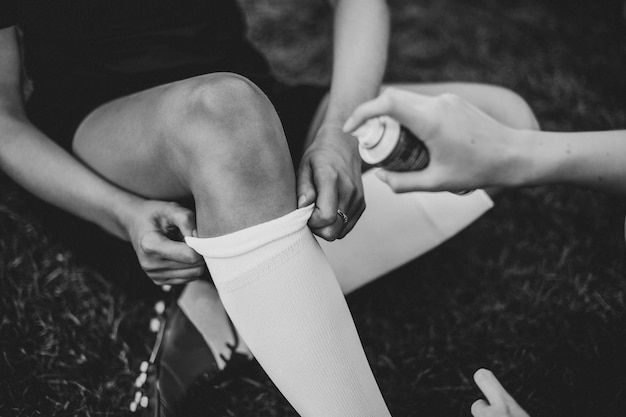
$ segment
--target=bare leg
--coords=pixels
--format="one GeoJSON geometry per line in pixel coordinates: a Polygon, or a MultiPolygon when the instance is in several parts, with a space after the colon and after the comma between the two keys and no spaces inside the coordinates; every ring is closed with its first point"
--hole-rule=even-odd
{"type": "MultiPolygon", "coordinates": [[[[95,111],[80,126],[73,143],[76,155],[101,175],[120,186],[145,197],[163,200],[193,198],[196,204],[199,233],[203,236],[222,234],[270,219],[291,210],[295,204],[293,171],[280,123],[270,103],[256,87],[243,78],[230,74],[211,74],[162,86],[108,103],[95,111]]],[[[162,373],[161,388],[167,391],[160,399],[164,407],[183,395],[190,383],[205,371],[213,372],[210,355],[219,369],[223,369],[232,353],[228,345],[236,345],[238,352],[248,355],[249,350],[243,341],[235,336],[215,288],[207,283],[198,281],[190,283],[177,302],[183,314],[176,314],[181,320],[171,320],[170,326],[190,320],[194,327],[186,325],[171,331],[185,333],[197,328],[207,346],[193,346],[206,359],[203,366],[193,365],[187,366],[179,359],[181,351],[176,342],[168,341],[163,347],[163,358],[172,377],[162,373]]]]}
{"type": "Polygon", "coordinates": [[[295,208],[295,181],[288,150],[279,120],[271,104],[258,88],[244,78],[230,74],[217,73],[185,80],[159,87],[111,102],[96,110],[81,125],[74,140],[74,151],[84,162],[106,178],[120,186],[148,198],[165,199],[179,199],[193,196],[196,204],[199,233],[203,236],[214,236],[227,233],[274,218],[295,208]]]}
{"type": "Polygon", "coordinates": [[[526,101],[516,93],[506,88],[491,85],[472,83],[450,82],[452,83],[412,84],[397,84],[392,86],[416,92],[420,94],[433,96],[445,93],[450,93],[458,95],[498,121],[508,126],[519,129],[528,129],[539,130],[539,124],[532,110],[526,101]]]}
{"type": "MultiPolygon", "coordinates": [[[[171,199],[193,196],[196,205],[199,235],[214,239],[188,239],[207,261],[224,306],[259,361],[287,398],[303,416],[385,416],[388,411],[368,365],[349,311],[333,273],[306,225],[310,212],[296,210],[295,179],[287,145],[277,115],[266,97],[247,80],[234,75],[215,74],[179,82],[121,99],[100,108],[84,121],[74,142],[75,153],[106,178],[134,192],[150,198],[171,199]],[[258,243],[257,225],[273,236],[271,241],[258,243]]],[[[261,241],[269,234],[260,233],[261,241]]]]}

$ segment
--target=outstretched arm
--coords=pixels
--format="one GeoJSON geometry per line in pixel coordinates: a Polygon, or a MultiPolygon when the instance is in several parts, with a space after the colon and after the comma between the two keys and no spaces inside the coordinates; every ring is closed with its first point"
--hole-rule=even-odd
{"type": "Polygon", "coordinates": [[[626,130],[595,132],[563,133],[512,129],[499,123],[459,97],[451,95],[429,97],[394,89],[388,89],[377,98],[358,107],[344,127],[346,131],[352,131],[369,118],[385,114],[392,116],[415,133],[427,146],[430,156],[430,164],[425,170],[417,172],[398,173],[379,171],[378,175],[397,192],[417,190],[447,190],[454,191],[495,186],[531,186],[551,184],[568,184],[616,192],[626,192],[626,130]]]}
{"type": "Polygon", "coordinates": [[[614,131],[580,132],[570,133],[518,131],[514,132],[514,140],[525,170],[518,173],[517,178],[511,178],[512,185],[571,184],[601,190],[626,193],[626,130],[616,130],[614,131]]]}
{"type": "Polygon", "coordinates": [[[332,2],[335,10],[334,27],[333,71],[328,106],[321,125],[312,143],[305,152],[298,175],[299,208],[315,202],[316,208],[309,224],[315,233],[328,240],[342,237],[351,230],[365,207],[361,179],[361,163],[354,138],[342,132],[341,127],[348,116],[357,105],[378,95],[386,62],[389,33],[389,18],[386,3],[382,0],[337,0],[332,2]],[[341,209],[351,219],[345,227],[337,216],[337,209],[341,209]]]}
{"type": "Polygon", "coordinates": [[[26,189],[42,199],[50,203],[96,224],[118,237],[132,242],[142,265],[151,278],[160,283],[175,283],[197,277],[203,272],[200,258],[184,244],[169,241],[161,231],[161,227],[177,227],[183,234],[190,235],[195,227],[193,213],[172,203],[145,200],[127,192],[104,180],[66,152],[29,122],[25,114],[21,89],[19,51],[14,27],[0,30],[0,169],[26,189]],[[169,264],[176,272],[163,270],[165,256],[173,260],[169,264]]]}

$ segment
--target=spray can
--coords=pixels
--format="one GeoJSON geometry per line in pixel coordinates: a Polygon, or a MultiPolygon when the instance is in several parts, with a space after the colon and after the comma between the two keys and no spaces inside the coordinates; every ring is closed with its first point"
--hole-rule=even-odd
{"type": "MultiPolygon", "coordinates": [[[[368,120],[352,134],[359,140],[359,152],[362,160],[368,164],[391,171],[418,171],[426,168],[429,162],[428,150],[422,141],[406,128],[389,116],[380,116],[368,120]]],[[[470,195],[474,190],[463,190],[452,193],[459,195],[470,195]]]]}
{"type": "Polygon", "coordinates": [[[399,124],[396,120],[388,116],[380,116],[368,120],[352,134],[359,140],[359,152],[363,161],[371,165],[384,168],[391,171],[412,171],[425,169],[429,162],[428,152],[422,141],[420,140],[407,129],[399,124]]]}

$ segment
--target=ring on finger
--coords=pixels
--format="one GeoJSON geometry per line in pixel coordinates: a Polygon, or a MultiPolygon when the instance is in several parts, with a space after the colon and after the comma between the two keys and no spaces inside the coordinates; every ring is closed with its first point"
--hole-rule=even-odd
{"type": "Polygon", "coordinates": [[[343,223],[345,224],[348,223],[349,219],[348,217],[342,210],[338,209],[337,211],[337,215],[341,218],[343,223]]]}

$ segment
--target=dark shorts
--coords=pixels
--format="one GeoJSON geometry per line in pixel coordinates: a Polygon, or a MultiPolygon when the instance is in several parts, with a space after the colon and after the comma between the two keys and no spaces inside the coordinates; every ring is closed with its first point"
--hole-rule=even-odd
{"type": "MultiPolygon", "coordinates": [[[[50,231],[84,262],[95,268],[131,293],[144,294],[152,293],[157,289],[139,267],[133,248],[129,244],[109,235],[94,225],[79,219],[61,210],[41,202],[37,208],[41,218],[50,231]]],[[[327,91],[326,87],[307,85],[289,86],[272,80],[260,86],[273,103],[282,122],[295,166],[297,166],[302,154],[307,133],[317,108],[327,91]]],[[[90,112],[108,100],[103,101],[96,95],[71,100],[53,105],[44,103],[35,92],[28,108],[29,117],[36,126],[71,153],[72,140],[79,125],[90,112]]]]}

